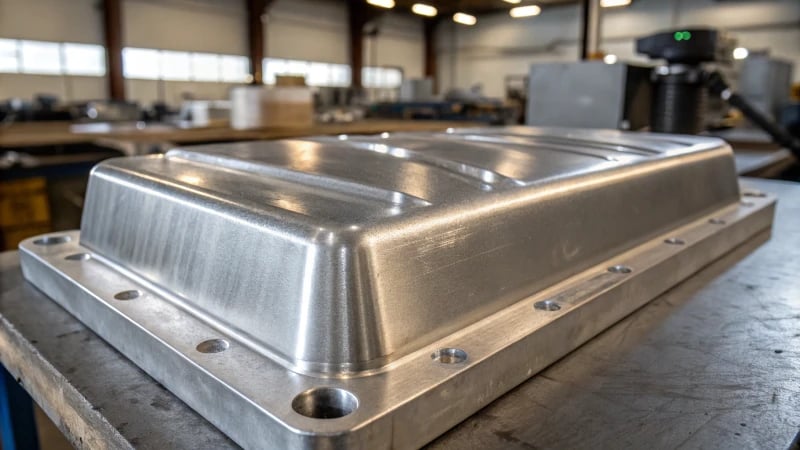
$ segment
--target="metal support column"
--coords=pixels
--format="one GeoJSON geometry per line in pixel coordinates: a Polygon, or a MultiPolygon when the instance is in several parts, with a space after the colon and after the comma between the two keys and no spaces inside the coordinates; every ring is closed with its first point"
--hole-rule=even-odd
{"type": "Polygon", "coordinates": [[[354,0],[348,1],[348,20],[350,60],[351,72],[351,85],[354,90],[360,91],[362,87],[363,49],[363,28],[367,21],[367,16],[366,9],[363,2],[354,0]]]}
{"type": "Polygon", "coordinates": [[[437,66],[437,57],[435,39],[436,30],[439,20],[437,19],[426,19],[424,22],[424,76],[432,79],[433,85],[433,90],[434,94],[438,93],[437,66]]]}
{"type": "Polygon", "coordinates": [[[581,60],[599,59],[600,55],[601,21],[601,11],[600,0],[582,0],[582,24],[581,47],[581,60]]]}
{"type": "Polygon", "coordinates": [[[247,25],[250,72],[253,84],[263,84],[264,35],[264,25],[262,19],[270,2],[266,0],[246,0],[247,5],[247,25]]]}
{"type": "Polygon", "coordinates": [[[122,49],[122,9],[120,0],[103,0],[103,21],[106,56],[106,68],[108,83],[108,97],[112,100],[125,101],[125,88],[123,72],[122,49]]]}

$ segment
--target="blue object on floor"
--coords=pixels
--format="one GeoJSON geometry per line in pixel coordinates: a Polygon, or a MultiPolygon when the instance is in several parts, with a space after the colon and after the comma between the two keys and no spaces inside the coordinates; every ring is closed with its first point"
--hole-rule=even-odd
{"type": "Polygon", "coordinates": [[[7,370],[0,364],[0,438],[3,450],[37,450],[39,447],[32,399],[7,370]]]}

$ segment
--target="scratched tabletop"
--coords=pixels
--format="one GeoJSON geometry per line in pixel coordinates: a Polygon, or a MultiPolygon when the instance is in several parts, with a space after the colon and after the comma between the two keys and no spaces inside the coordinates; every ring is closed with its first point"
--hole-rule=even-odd
{"type": "MultiPolygon", "coordinates": [[[[744,180],[746,186],[776,194],[779,201],[771,240],[747,243],[664,294],[430,443],[432,449],[594,449],[649,448],[785,449],[792,447],[800,429],[800,184],[760,180],[744,180]]],[[[237,448],[233,442],[53,302],[22,280],[16,252],[0,253],[0,360],[75,446],[81,448],[210,449],[237,448]]]]}

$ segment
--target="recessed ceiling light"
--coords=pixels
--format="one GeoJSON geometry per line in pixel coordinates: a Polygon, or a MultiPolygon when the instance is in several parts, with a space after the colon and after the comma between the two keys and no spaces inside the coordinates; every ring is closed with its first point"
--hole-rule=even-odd
{"type": "Polygon", "coordinates": [[[524,6],[512,8],[509,12],[510,16],[514,18],[518,18],[535,16],[541,14],[541,8],[536,5],[530,5],[528,6],[524,6]]]}
{"type": "Polygon", "coordinates": [[[522,1],[520,0],[502,0],[505,1],[507,3],[514,4],[518,4],[522,1]]]}
{"type": "Polygon", "coordinates": [[[411,9],[413,13],[424,16],[431,17],[437,16],[438,10],[433,6],[421,3],[417,3],[413,4],[411,9]]]}
{"type": "Polygon", "coordinates": [[[616,55],[612,54],[608,54],[603,57],[603,61],[607,64],[613,64],[617,62],[618,61],[618,57],[616,55]]]}
{"type": "Polygon", "coordinates": [[[366,0],[368,4],[379,7],[390,9],[394,7],[395,5],[395,1],[393,0],[366,0]]]}
{"type": "Polygon", "coordinates": [[[739,60],[745,59],[748,57],[749,53],[748,49],[742,47],[738,47],[733,50],[733,58],[739,60]]]}
{"type": "Polygon", "coordinates": [[[461,24],[470,26],[476,24],[477,20],[475,16],[469,14],[458,12],[453,15],[453,21],[461,24]]]}
{"type": "Polygon", "coordinates": [[[600,6],[603,7],[615,7],[626,6],[630,4],[632,0],[600,0],[600,6]]]}

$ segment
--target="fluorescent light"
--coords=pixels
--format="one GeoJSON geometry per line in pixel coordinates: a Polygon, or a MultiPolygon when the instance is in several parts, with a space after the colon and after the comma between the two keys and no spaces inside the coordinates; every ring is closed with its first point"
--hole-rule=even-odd
{"type": "Polygon", "coordinates": [[[413,4],[411,9],[413,13],[424,16],[431,17],[436,16],[438,12],[436,8],[430,5],[419,3],[415,3],[417,4],[413,4]]]}
{"type": "Polygon", "coordinates": [[[535,16],[541,14],[541,8],[536,5],[530,5],[528,6],[524,6],[512,8],[509,12],[510,16],[514,18],[518,18],[535,16]]]}
{"type": "Polygon", "coordinates": [[[739,60],[744,59],[748,57],[749,53],[748,49],[742,47],[738,47],[733,50],[733,58],[737,60],[739,60]]]}
{"type": "Polygon", "coordinates": [[[600,0],[600,6],[603,7],[615,7],[626,6],[630,4],[632,0],[600,0]]]}
{"type": "Polygon", "coordinates": [[[476,17],[465,13],[458,12],[453,15],[453,21],[461,24],[470,26],[476,24],[477,20],[476,17]]]}
{"type": "Polygon", "coordinates": [[[522,1],[520,0],[502,0],[505,1],[507,3],[514,4],[518,4],[522,1]]]}
{"type": "Polygon", "coordinates": [[[603,61],[607,64],[613,64],[617,62],[618,61],[618,57],[616,55],[612,54],[608,54],[604,56],[603,61]]]}
{"type": "Polygon", "coordinates": [[[368,4],[379,7],[390,9],[394,7],[395,5],[395,1],[393,0],[366,0],[368,4]]]}

